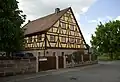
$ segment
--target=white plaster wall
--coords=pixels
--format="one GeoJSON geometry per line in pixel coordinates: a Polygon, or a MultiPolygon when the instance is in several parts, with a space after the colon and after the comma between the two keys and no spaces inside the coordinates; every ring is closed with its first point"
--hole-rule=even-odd
{"type": "Polygon", "coordinates": [[[29,51],[22,51],[25,53],[34,53],[32,54],[36,57],[39,52],[40,52],[40,56],[44,56],[44,50],[31,50],[29,51]]]}
{"type": "MultiPolygon", "coordinates": [[[[64,49],[48,49],[46,50],[45,51],[45,56],[53,56],[53,52],[55,52],[55,55],[60,56],[62,56],[62,53],[63,51],[65,56],[66,54],[69,55],[76,51],[78,51],[78,50],[64,49]],[[48,53],[47,54],[47,52],[48,52],[48,53]]],[[[44,50],[31,50],[29,51],[22,51],[25,53],[30,52],[28,53],[33,53],[34,56],[37,56],[38,52],[40,52],[40,56],[44,56],[44,50]]]]}
{"type": "Polygon", "coordinates": [[[76,51],[78,50],[76,50],[64,49],[48,49],[45,51],[49,53],[45,55],[48,56],[53,56],[53,52],[55,52],[55,55],[60,56],[62,56],[62,52],[64,52],[64,56],[65,54],[69,55],[76,51]]]}

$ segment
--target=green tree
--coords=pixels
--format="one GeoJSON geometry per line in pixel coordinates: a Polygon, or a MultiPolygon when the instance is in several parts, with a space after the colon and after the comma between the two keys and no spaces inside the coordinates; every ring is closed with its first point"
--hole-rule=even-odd
{"type": "Polygon", "coordinates": [[[112,60],[114,55],[115,54],[120,51],[119,47],[120,49],[120,41],[119,43],[120,37],[120,21],[118,20],[115,21],[109,21],[108,23],[102,24],[100,21],[100,23],[97,27],[95,33],[95,35],[92,35],[92,37],[91,44],[94,49],[100,53],[105,53],[109,54],[109,56],[112,60]]]}
{"type": "Polygon", "coordinates": [[[72,54],[72,58],[74,61],[74,62],[78,63],[82,61],[81,58],[82,53],[79,51],[74,52],[72,54]]]}
{"type": "Polygon", "coordinates": [[[25,29],[21,28],[21,23],[22,25],[25,20],[25,17],[27,16],[23,15],[21,10],[19,10],[18,6],[18,2],[15,0],[0,0],[0,51],[3,51],[8,53],[17,51],[21,50],[24,46],[23,47],[24,43],[24,30],[25,29]]]}

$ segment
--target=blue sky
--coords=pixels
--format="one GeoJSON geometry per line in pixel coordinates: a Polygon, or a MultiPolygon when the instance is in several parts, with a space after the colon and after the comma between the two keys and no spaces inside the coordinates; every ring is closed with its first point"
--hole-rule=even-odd
{"type": "Polygon", "coordinates": [[[80,16],[80,23],[81,29],[87,43],[90,44],[90,42],[89,42],[91,38],[91,33],[92,35],[95,31],[95,29],[97,25],[99,22],[100,21],[104,23],[105,22],[110,21],[108,20],[120,19],[120,0],[97,0],[96,2],[91,5],[88,9],[88,11],[81,15],[80,16]]]}

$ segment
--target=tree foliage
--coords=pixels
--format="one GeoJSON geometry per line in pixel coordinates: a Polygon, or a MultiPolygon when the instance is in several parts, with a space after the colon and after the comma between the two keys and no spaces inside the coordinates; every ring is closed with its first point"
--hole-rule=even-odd
{"type": "Polygon", "coordinates": [[[23,23],[25,20],[25,15],[23,15],[21,10],[19,10],[18,6],[18,2],[15,0],[0,0],[0,51],[8,52],[12,52],[21,50],[23,48],[24,40],[24,29],[22,28],[20,28],[23,23]]]}
{"type": "Polygon", "coordinates": [[[120,49],[120,40],[119,42],[120,38],[120,21],[118,20],[115,21],[109,21],[108,23],[102,24],[100,21],[100,23],[97,27],[95,33],[95,35],[92,35],[92,37],[91,44],[94,49],[96,49],[97,52],[101,53],[105,53],[109,54],[110,58],[113,59],[113,54],[114,54],[120,51],[119,47],[120,49]]]}
{"type": "Polygon", "coordinates": [[[81,59],[81,55],[84,55],[80,53],[82,52],[78,51],[77,51],[72,53],[72,58],[74,61],[74,62],[78,63],[82,61],[81,59]]]}

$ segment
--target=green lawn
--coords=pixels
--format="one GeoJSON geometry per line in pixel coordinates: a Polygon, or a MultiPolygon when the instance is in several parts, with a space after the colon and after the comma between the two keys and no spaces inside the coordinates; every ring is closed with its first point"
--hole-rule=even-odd
{"type": "MultiPolygon", "coordinates": [[[[104,61],[110,61],[111,59],[106,55],[102,55],[97,57],[99,58],[97,59],[104,61]]],[[[120,60],[120,55],[119,58],[120,60]]],[[[116,60],[115,58],[114,60],[116,60]]]]}
{"type": "Polygon", "coordinates": [[[104,61],[109,61],[110,60],[108,56],[102,55],[97,57],[99,58],[97,59],[104,61]]]}

